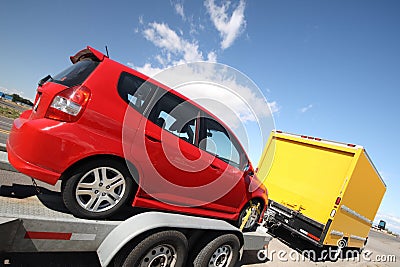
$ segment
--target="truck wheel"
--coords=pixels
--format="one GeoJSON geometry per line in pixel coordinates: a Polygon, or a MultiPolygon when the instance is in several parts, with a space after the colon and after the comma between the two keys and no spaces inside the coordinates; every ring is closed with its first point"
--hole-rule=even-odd
{"type": "Polygon", "coordinates": [[[239,240],[237,236],[233,234],[226,234],[217,237],[205,246],[197,255],[193,262],[193,267],[233,267],[237,263],[239,256],[240,244],[239,240]]]}
{"type": "Polygon", "coordinates": [[[185,266],[185,262],[188,251],[188,243],[186,237],[181,232],[173,230],[156,233],[139,242],[133,243],[127,247],[119,254],[117,256],[114,262],[114,267],[151,267],[155,266],[174,267],[180,267],[185,266]]]}
{"type": "Polygon", "coordinates": [[[62,193],[64,204],[73,215],[84,218],[93,219],[101,219],[108,218],[116,212],[129,200],[132,193],[133,185],[133,180],[126,166],[119,161],[107,159],[109,160],[99,160],[90,162],[79,167],[75,170],[69,176],[64,178],[65,183],[63,187],[62,193]]]}
{"type": "Polygon", "coordinates": [[[245,232],[248,231],[253,231],[257,228],[257,223],[259,220],[262,209],[262,204],[260,201],[256,200],[252,200],[247,204],[245,206],[240,213],[239,218],[236,224],[240,229],[242,225],[248,211],[251,210],[250,215],[242,230],[245,232]]]}

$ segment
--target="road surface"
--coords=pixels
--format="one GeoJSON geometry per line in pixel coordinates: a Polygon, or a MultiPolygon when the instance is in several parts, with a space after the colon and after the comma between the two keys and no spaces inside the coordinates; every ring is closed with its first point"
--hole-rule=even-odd
{"type": "MultiPolygon", "coordinates": [[[[5,144],[8,137],[8,135],[12,126],[13,119],[8,118],[1,116],[0,117],[0,144],[5,144]]],[[[21,113],[26,110],[30,108],[25,106],[24,106],[13,103],[13,102],[0,99],[0,104],[1,106],[11,108],[21,113]]]]}
{"type": "Polygon", "coordinates": [[[21,105],[15,103],[11,101],[0,99],[0,104],[7,107],[15,109],[20,112],[22,112],[28,109],[30,107],[28,107],[21,105]]]}
{"type": "Polygon", "coordinates": [[[5,144],[8,137],[9,132],[12,126],[13,119],[11,119],[4,117],[0,116],[0,143],[5,144]]]}

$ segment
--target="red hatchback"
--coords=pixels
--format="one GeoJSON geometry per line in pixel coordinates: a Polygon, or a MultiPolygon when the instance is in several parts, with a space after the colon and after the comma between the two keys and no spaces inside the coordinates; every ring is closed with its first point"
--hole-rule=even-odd
{"type": "Polygon", "coordinates": [[[130,68],[117,63],[93,48],[88,47],[70,58],[73,65],[54,77],[48,76],[40,81],[33,109],[25,112],[14,123],[7,145],[9,161],[19,171],[41,181],[54,185],[58,180],[62,180],[62,194],[65,205],[74,216],[97,219],[109,217],[127,203],[135,206],[219,218],[240,223],[249,208],[253,211],[245,228],[252,228],[264,212],[267,201],[266,189],[254,174],[253,168],[242,147],[228,127],[202,107],[171,89],[130,68]]]}

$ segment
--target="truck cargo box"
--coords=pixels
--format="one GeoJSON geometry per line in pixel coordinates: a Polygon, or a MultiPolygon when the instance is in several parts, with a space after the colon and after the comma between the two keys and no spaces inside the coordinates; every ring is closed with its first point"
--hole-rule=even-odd
{"type": "Polygon", "coordinates": [[[259,163],[257,174],[268,189],[270,201],[266,219],[270,224],[281,225],[318,246],[337,246],[340,239],[349,247],[360,248],[364,246],[371,226],[384,194],[386,190],[386,186],[370,159],[366,151],[362,146],[329,141],[316,138],[273,131],[271,135],[259,163]]]}

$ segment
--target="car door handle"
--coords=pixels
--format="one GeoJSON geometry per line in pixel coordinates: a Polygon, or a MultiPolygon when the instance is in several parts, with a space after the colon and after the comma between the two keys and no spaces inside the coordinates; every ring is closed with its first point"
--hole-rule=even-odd
{"type": "Polygon", "coordinates": [[[161,140],[148,134],[145,134],[145,137],[150,140],[150,141],[155,142],[161,143],[161,140]]]}
{"type": "Polygon", "coordinates": [[[210,164],[210,166],[211,168],[216,170],[220,170],[221,169],[217,166],[213,164],[210,164]]]}

